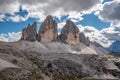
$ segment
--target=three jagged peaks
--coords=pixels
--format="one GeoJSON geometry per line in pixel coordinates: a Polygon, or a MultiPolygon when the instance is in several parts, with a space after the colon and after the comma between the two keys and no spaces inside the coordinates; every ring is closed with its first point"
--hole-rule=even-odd
{"type": "Polygon", "coordinates": [[[49,15],[49,16],[46,17],[46,18],[41,25],[38,34],[36,30],[36,24],[38,23],[34,22],[32,25],[28,24],[28,27],[23,29],[22,34],[21,40],[32,41],[32,42],[37,40],[38,41],[42,43],[52,42],[57,41],[64,43],[71,44],[79,44],[80,42],[80,33],[78,28],[71,20],[67,20],[67,21],[64,27],[62,28],[61,33],[62,34],[58,35],[57,27],[58,28],[56,21],[52,18],[53,17],[49,15]]]}

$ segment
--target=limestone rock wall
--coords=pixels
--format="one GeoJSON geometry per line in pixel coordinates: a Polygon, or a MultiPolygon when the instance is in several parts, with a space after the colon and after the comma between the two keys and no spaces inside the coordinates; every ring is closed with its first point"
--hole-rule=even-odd
{"type": "Polygon", "coordinates": [[[28,27],[23,29],[22,31],[22,35],[21,40],[34,41],[36,41],[37,32],[36,31],[36,23],[35,21],[32,25],[28,24],[28,27]]]}
{"type": "Polygon", "coordinates": [[[71,44],[79,44],[80,40],[79,30],[76,26],[72,21],[68,20],[62,30],[60,36],[60,41],[64,43],[71,44]]]}
{"type": "Polygon", "coordinates": [[[78,27],[70,20],[67,21],[65,25],[61,31],[61,33],[58,37],[57,25],[56,21],[51,17],[53,16],[48,15],[50,16],[47,16],[43,23],[42,23],[38,32],[38,34],[36,28],[37,26],[35,21],[32,25],[29,24],[26,29],[25,27],[22,31],[22,35],[21,40],[32,41],[32,42],[37,40],[38,41],[42,43],[52,42],[56,41],[68,44],[79,44],[81,42],[88,46],[90,45],[90,43],[89,39],[87,39],[83,33],[80,33],[78,27]]]}
{"type": "Polygon", "coordinates": [[[56,24],[55,20],[53,20],[52,16],[47,16],[47,17],[43,23],[41,25],[40,29],[38,33],[38,41],[43,42],[50,42],[58,40],[57,39],[58,34],[56,33],[58,33],[57,30],[57,22],[56,24]]]}

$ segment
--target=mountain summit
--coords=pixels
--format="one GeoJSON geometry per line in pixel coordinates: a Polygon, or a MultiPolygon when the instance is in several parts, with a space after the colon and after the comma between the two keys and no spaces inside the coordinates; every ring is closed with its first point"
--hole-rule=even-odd
{"type": "Polygon", "coordinates": [[[68,20],[62,30],[60,36],[61,41],[65,43],[72,44],[79,44],[80,42],[79,38],[80,40],[79,31],[79,30],[77,26],[70,20],[68,20]]]}
{"type": "Polygon", "coordinates": [[[57,24],[55,20],[53,20],[52,16],[48,15],[50,16],[47,16],[47,17],[42,24],[41,23],[40,29],[38,33],[38,41],[43,42],[50,42],[58,40],[57,39],[58,34],[56,33],[58,33],[57,30],[57,24]]]}

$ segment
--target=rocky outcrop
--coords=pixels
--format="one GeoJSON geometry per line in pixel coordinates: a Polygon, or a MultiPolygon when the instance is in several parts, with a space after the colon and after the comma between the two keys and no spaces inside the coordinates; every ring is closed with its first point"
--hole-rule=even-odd
{"type": "Polygon", "coordinates": [[[90,44],[90,41],[87,36],[87,39],[84,34],[85,33],[80,33],[80,42],[81,42],[87,46],[91,45],[90,44]]]}
{"type": "Polygon", "coordinates": [[[32,26],[29,24],[28,23],[28,27],[23,29],[22,34],[21,40],[24,40],[32,42],[37,40],[38,41],[42,43],[53,42],[58,41],[59,43],[59,41],[63,43],[72,44],[79,44],[80,40],[79,30],[73,22],[69,20],[67,21],[65,26],[63,28],[60,35],[58,37],[57,24],[55,21],[56,20],[53,20],[52,16],[48,15],[50,16],[47,16],[47,17],[41,25],[40,28],[39,32],[37,34],[36,27],[36,22],[33,23],[32,26]]]}
{"type": "Polygon", "coordinates": [[[22,35],[21,40],[24,40],[31,41],[33,41],[31,42],[36,41],[37,32],[36,31],[36,23],[35,21],[32,25],[28,24],[28,27],[23,29],[22,31],[22,35]]]}
{"type": "Polygon", "coordinates": [[[45,43],[43,42],[50,42],[58,40],[57,39],[57,35],[58,37],[57,32],[57,22],[56,24],[55,20],[53,20],[52,16],[48,15],[50,16],[47,16],[47,17],[43,23],[41,25],[40,29],[38,33],[38,41],[45,43]]]}
{"type": "Polygon", "coordinates": [[[78,44],[80,41],[79,30],[76,26],[72,21],[68,20],[66,23],[66,24],[63,28],[60,35],[60,41],[64,43],[71,44],[78,44]]]}

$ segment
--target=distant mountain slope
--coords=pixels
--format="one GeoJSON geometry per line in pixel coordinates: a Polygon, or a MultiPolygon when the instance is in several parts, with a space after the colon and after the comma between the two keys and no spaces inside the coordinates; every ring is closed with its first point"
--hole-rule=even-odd
{"type": "Polygon", "coordinates": [[[108,49],[113,52],[118,52],[116,53],[120,52],[120,41],[116,41],[112,43],[108,49]]]}
{"type": "Polygon", "coordinates": [[[98,43],[96,42],[91,42],[90,46],[88,46],[98,54],[109,54],[109,51],[98,43]]]}

